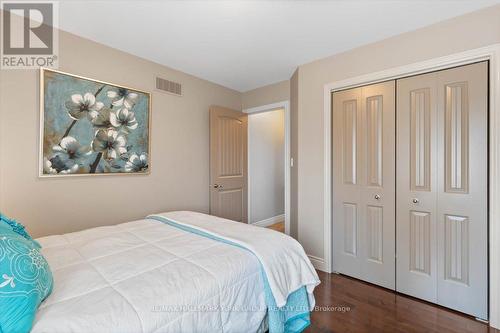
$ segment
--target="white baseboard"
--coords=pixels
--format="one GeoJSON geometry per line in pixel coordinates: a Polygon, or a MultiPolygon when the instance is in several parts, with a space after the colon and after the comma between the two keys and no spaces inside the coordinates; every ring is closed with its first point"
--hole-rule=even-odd
{"type": "Polygon", "coordinates": [[[284,222],[285,220],[285,214],[281,214],[281,215],[276,216],[263,220],[252,223],[252,225],[263,227],[266,227],[282,221],[284,222]]]}
{"type": "Polygon", "coordinates": [[[325,261],[323,258],[320,258],[312,255],[308,255],[309,258],[311,262],[316,269],[324,272],[328,272],[326,268],[325,261]]]}

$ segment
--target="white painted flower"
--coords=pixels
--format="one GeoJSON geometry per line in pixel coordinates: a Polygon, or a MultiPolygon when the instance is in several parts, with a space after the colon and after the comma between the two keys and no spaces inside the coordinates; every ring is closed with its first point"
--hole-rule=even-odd
{"type": "Polygon", "coordinates": [[[56,169],[52,167],[52,162],[46,157],[44,157],[43,168],[45,174],[56,174],[58,173],[56,169]]]}
{"type": "Polygon", "coordinates": [[[86,146],[82,146],[74,137],[68,136],[61,140],[60,144],[55,146],[52,148],[55,153],[55,156],[59,156],[60,160],[64,162],[68,160],[73,160],[75,164],[78,164],[83,158],[91,153],[90,147],[86,146]]]}
{"type": "Polygon", "coordinates": [[[118,129],[122,129],[127,132],[135,129],[138,127],[138,123],[133,112],[128,109],[124,107],[110,114],[110,121],[113,126],[118,129]]]}
{"type": "Polygon", "coordinates": [[[97,116],[99,110],[103,108],[104,104],[101,102],[96,102],[95,96],[91,93],[86,93],[83,97],[79,94],[72,95],[70,100],[66,101],[65,105],[68,110],[70,117],[76,120],[80,119],[86,116],[90,120],[96,116],[97,116]]]}
{"type": "Polygon", "coordinates": [[[60,157],[56,155],[50,159],[44,158],[44,163],[43,168],[45,174],[69,174],[77,172],[79,168],[78,164],[77,164],[71,159],[65,160],[67,161],[62,161],[60,157]]]}
{"type": "Polygon", "coordinates": [[[108,129],[113,127],[112,122],[111,124],[110,118],[113,113],[110,108],[104,108],[98,112],[97,116],[93,117],[91,121],[92,125],[97,129],[108,129]]]}
{"type": "Polygon", "coordinates": [[[125,106],[127,109],[131,109],[135,104],[136,103],[139,96],[138,94],[129,90],[125,88],[120,88],[117,90],[109,90],[107,93],[108,98],[112,99],[112,104],[117,107],[121,106],[125,106]]]}
{"type": "Polygon", "coordinates": [[[111,129],[107,130],[101,129],[96,132],[95,137],[92,143],[92,149],[96,152],[102,152],[105,159],[109,160],[118,158],[119,157],[127,152],[126,143],[126,139],[124,135],[120,134],[116,131],[111,129]]]}
{"type": "Polygon", "coordinates": [[[148,157],[146,153],[144,153],[139,156],[135,153],[130,156],[128,161],[125,164],[124,168],[126,172],[139,172],[144,171],[148,169],[148,157]]]}

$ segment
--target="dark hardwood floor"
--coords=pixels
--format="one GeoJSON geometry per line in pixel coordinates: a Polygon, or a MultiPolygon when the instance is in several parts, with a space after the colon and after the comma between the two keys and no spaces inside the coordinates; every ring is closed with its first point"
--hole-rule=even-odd
{"type": "Polygon", "coordinates": [[[384,332],[399,332],[403,333],[418,332],[430,332],[449,333],[453,332],[468,333],[500,333],[500,331],[489,327],[485,324],[459,313],[409,297],[354,279],[341,275],[318,272],[322,283],[315,289],[316,307],[326,307],[321,311],[313,311],[312,316],[312,325],[304,332],[313,333],[350,333],[367,332],[371,333],[384,332]]]}

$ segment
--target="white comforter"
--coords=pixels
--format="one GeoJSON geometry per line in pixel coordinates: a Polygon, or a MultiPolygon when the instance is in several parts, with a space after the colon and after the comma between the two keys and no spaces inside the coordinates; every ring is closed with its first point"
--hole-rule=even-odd
{"type": "Polygon", "coordinates": [[[154,220],[141,220],[112,226],[101,227],[63,235],[50,236],[38,239],[54,274],[54,288],[52,293],[40,306],[31,332],[79,332],[86,333],[115,332],[119,333],[162,332],[254,332],[262,330],[266,311],[263,285],[259,260],[248,251],[175,228],[154,220]]]}
{"type": "Polygon", "coordinates": [[[301,287],[306,286],[310,309],[314,308],[315,303],[313,290],[321,282],[313,266],[304,251],[303,247],[294,239],[282,233],[271,231],[267,229],[248,225],[217,217],[200,213],[188,211],[175,211],[149,216],[153,218],[166,219],[181,224],[237,244],[253,252],[258,258],[264,269],[269,285],[277,306],[282,307],[287,305],[288,296],[301,287]]]}

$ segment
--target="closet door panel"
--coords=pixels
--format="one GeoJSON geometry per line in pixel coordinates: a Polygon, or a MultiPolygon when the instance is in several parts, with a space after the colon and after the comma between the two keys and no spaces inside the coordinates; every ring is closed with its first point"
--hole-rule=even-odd
{"type": "Polygon", "coordinates": [[[396,215],[397,263],[396,273],[397,279],[396,285],[397,291],[432,302],[437,302],[437,227],[436,223],[437,205],[437,196],[436,192],[437,184],[437,146],[436,142],[437,128],[437,117],[436,74],[432,73],[403,79],[397,81],[397,182],[397,211],[396,215]]]}
{"type": "Polygon", "coordinates": [[[395,125],[394,80],[366,87],[337,92],[332,95],[333,117],[333,140],[332,144],[334,193],[333,200],[334,265],[335,271],[392,289],[395,289],[395,239],[394,230],[395,206],[395,187],[394,176],[395,156],[394,137],[395,125]]]}
{"type": "Polygon", "coordinates": [[[362,87],[362,130],[364,135],[362,139],[360,165],[360,179],[362,183],[361,197],[362,209],[361,213],[363,224],[360,230],[362,234],[361,240],[364,245],[361,249],[364,260],[362,267],[364,280],[395,290],[395,81],[381,83],[362,87]]]}
{"type": "Polygon", "coordinates": [[[440,72],[438,79],[438,108],[443,111],[439,118],[441,131],[438,140],[439,167],[438,174],[440,181],[438,185],[438,212],[439,219],[438,227],[438,304],[487,320],[488,265],[487,196],[488,153],[487,148],[487,120],[488,98],[487,75],[488,65],[483,62],[440,72]]]}
{"type": "Polygon", "coordinates": [[[487,62],[397,80],[397,226],[397,291],[445,306],[487,320],[488,257],[487,252],[488,237],[487,226],[487,165],[488,161],[487,126],[487,62]]]}
{"type": "Polygon", "coordinates": [[[359,236],[361,203],[360,202],[359,167],[359,146],[361,138],[360,130],[361,118],[361,87],[332,94],[332,105],[333,109],[332,120],[334,127],[332,138],[333,171],[334,193],[333,204],[334,218],[333,223],[334,245],[334,269],[349,276],[360,277],[362,260],[360,256],[360,241],[359,236]]]}

